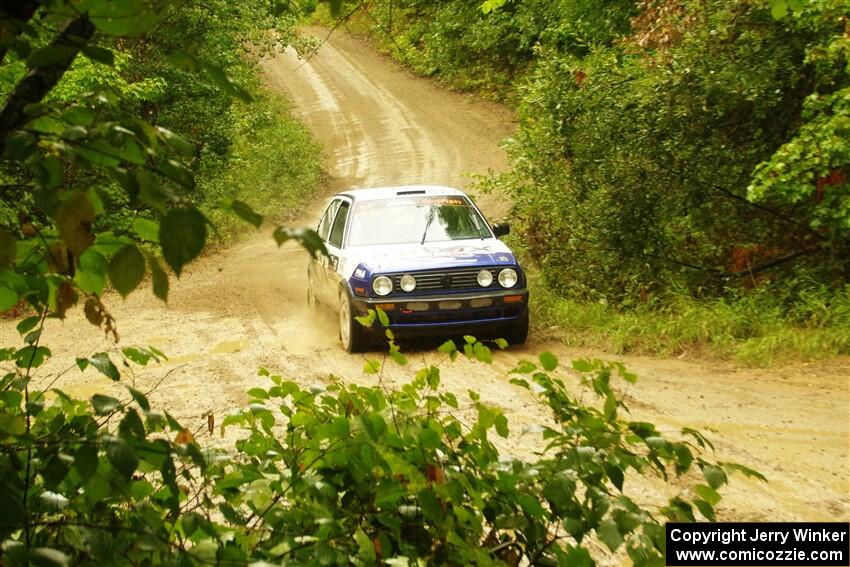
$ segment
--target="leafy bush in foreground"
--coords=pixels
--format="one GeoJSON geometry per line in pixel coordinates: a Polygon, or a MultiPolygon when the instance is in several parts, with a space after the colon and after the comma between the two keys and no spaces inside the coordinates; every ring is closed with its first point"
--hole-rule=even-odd
{"type": "MultiPolygon", "coordinates": [[[[651,424],[622,418],[625,408],[610,386],[614,375],[632,383],[636,378],[620,365],[582,360],[574,363],[584,389],[592,391],[601,403],[586,405],[556,373],[558,359],[545,352],[536,364],[524,362],[510,374],[512,383],[533,391],[542,403],[538,442],[546,450],[526,460],[502,457],[493,436],[508,437],[510,423],[499,409],[485,405],[473,391],[462,401],[440,386],[440,369],[429,365],[397,391],[332,382],[309,389],[274,375],[268,387],[249,390],[252,403],[220,424],[240,427],[240,439],[227,450],[202,447],[181,423],[151,407],[145,393],[128,387],[126,400],[97,394],[85,403],[61,393],[30,390],[31,373],[51,354],[39,342],[38,319],[20,324],[28,346],[0,351],[11,368],[3,377],[0,398],[0,535],[5,565],[130,564],[243,564],[250,561],[296,564],[548,564],[594,565],[601,541],[611,552],[627,552],[636,565],[664,565],[664,519],[693,520],[700,515],[711,521],[729,470],[758,474],[741,466],[707,461],[703,455],[709,443],[696,430],[682,430],[683,440],[668,440],[651,424]],[[659,508],[642,506],[622,491],[635,476],[658,476],[671,482],[686,489],[659,508]]],[[[90,365],[115,380],[120,380],[118,368],[104,352],[77,362],[82,369],[90,365]]],[[[126,363],[145,364],[163,354],[129,347],[121,353],[126,363]]],[[[470,337],[464,350],[470,356],[487,359],[490,351],[470,337]]],[[[440,349],[454,359],[458,352],[451,341],[440,349]]]]}

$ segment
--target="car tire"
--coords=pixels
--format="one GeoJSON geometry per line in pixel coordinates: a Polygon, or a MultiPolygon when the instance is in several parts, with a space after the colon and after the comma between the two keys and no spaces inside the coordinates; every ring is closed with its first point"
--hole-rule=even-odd
{"type": "Polygon", "coordinates": [[[524,344],[527,340],[529,329],[529,313],[527,308],[521,318],[515,323],[505,329],[505,333],[503,338],[507,341],[510,346],[516,346],[524,344]]]}
{"type": "Polygon", "coordinates": [[[340,292],[339,311],[339,336],[343,349],[350,353],[364,352],[368,344],[368,337],[366,333],[366,329],[355,319],[353,304],[350,296],[347,291],[343,290],[340,292]]]}

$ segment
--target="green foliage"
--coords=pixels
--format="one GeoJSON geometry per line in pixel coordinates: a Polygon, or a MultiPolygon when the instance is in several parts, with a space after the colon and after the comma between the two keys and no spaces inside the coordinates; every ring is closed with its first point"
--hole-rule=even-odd
{"type": "Polygon", "coordinates": [[[364,29],[377,37],[388,51],[423,74],[433,75],[461,89],[476,89],[500,98],[511,95],[511,81],[524,74],[535,59],[535,51],[541,42],[549,42],[583,51],[587,45],[612,41],[627,30],[628,18],[636,11],[632,1],[607,2],[603,4],[583,0],[564,2],[552,0],[490,1],[481,4],[459,1],[395,0],[374,2],[351,18],[354,29],[364,29]]]}
{"type": "Polygon", "coordinates": [[[581,56],[555,49],[544,49],[534,73],[524,87],[523,129],[512,149],[518,167],[506,181],[524,197],[520,210],[532,255],[540,261],[548,282],[565,295],[594,300],[632,302],[677,286],[697,295],[718,295],[756,274],[760,280],[771,277],[770,267],[806,260],[823,270],[823,277],[835,277],[844,271],[843,261],[824,263],[825,257],[835,258],[835,242],[809,229],[798,211],[750,204],[745,194],[755,168],[792,135],[811,76],[800,64],[808,47],[822,35],[837,32],[826,12],[796,23],[775,22],[763,8],[718,1],[703,5],[686,3],[678,13],[651,7],[633,21],[632,33],[623,45],[596,48],[581,56]]]}
{"type": "MultiPolygon", "coordinates": [[[[721,306],[760,288],[787,290],[797,279],[814,278],[841,301],[850,273],[848,113],[848,3],[838,0],[819,2],[776,0],[743,3],[726,0],[696,1],[609,2],[521,0],[477,3],[410,1],[370,3],[372,33],[381,38],[392,33],[393,41],[383,40],[390,52],[423,74],[435,74],[458,85],[499,92],[518,105],[520,131],[506,143],[513,167],[509,173],[486,180],[485,186],[512,194],[521,238],[541,270],[545,286],[590,312],[597,301],[626,309],[663,308],[667,298],[684,296],[721,306]]],[[[789,322],[798,299],[780,304],[789,322]]],[[[828,332],[832,337],[847,333],[846,328],[828,332]]]]}
{"type": "MultiPolygon", "coordinates": [[[[82,563],[137,564],[287,562],[303,564],[452,563],[497,565],[573,563],[594,565],[601,557],[592,541],[602,542],[612,553],[626,552],[636,565],[663,565],[663,522],[669,520],[713,519],[722,488],[734,471],[760,476],[746,467],[706,460],[707,440],[698,432],[685,428],[677,441],[662,434],[651,424],[622,418],[627,409],[614,390],[614,379],[635,380],[621,365],[581,359],[573,363],[580,388],[600,402],[587,404],[572,379],[558,373],[558,359],[543,353],[539,366],[525,360],[509,374],[512,383],[535,394],[548,415],[527,436],[537,435],[540,454],[519,456],[500,453],[498,440],[512,434],[503,411],[483,403],[474,391],[464,401],[440,386],[440,368],[428,365],[398,390],[344,384],[336,380],[308,389],[262,370],[268,385],[251,389],[249,405],[223,419],[219,431],[238,426],[237,441],[225,449],[204,448],[193,434],[168,414],[153,409],[145,393],[128,387],[126,396],[95,395],[87,402],[73,399],[60,391],[32,391],[26,386],[32,371],[44,362],[33,357],[5,373],[0,404],[0,496],[4,511],[0,534],[4,541],[4,562],[12,566],[51,559],[61,565],[82,563]],[[645,508],[626,495],[626,486],[656,476],[686,487],[663,507],[645,508]]],[[[120,353],[101,353],[77,361],[82,370],[91,365],[113,378],[120,378],[110,356],[118,356],[126,366],[161,359],[159,351],[129,348],[120,353]]],[[[474,337],[465,337],[463,352],[478,359],[481,345],[474,337]]],[[[42,318],[21,324],[22,334],[41,327],[42,318]]],[[[2,361],[21,357],[11,349],[2,351],[2,361]]],[[[448,341],[440,350],[457,354],[458,346],[448,341]]]]}
{"type": "Polygon", "coordinates": [[[532,305],[536,320],[551,326],[551,333],[572,347],[591,347],[619,354],[649,354],[676,357],[685,354],[734,359],[745,364],[763,366],[799,359],[814,360],[850,354],[850,289],[833,290],[811,278],[798,277],[773,287],[733,294],[729,297],[695,299],[684,293],[671,292],[651,303],[625,308],[602,301],[578,301],[564,298],[536,283],[531,290],[536,300],[532,305]]]}
{"type": "MultiPolygon", "coordinates": [[[[170,278],[159,257],[179,276],[186,264],[201,254],[208,240],[208,217],[230,227],[222,218],[227,213],[259,226],[265,213],[276,214],[297,203],[315,187],[318,169],[315,146],[270,97],[260,92],[258,61],[280,46],[272,37],[293,41],[295,13],[257,1],[234,4],[222,0],[202,3],[92,0],[80,6],[59,2],[24,2],[19,11],[2,15],[11,50],[0,52],[0,95],[5,100],[0,115],[0,309],[5,310],[23,300],[41,314],[48,310],[59,317],[85,297],[88,320],[115,330],[99,299],[108,281],[124,297],[152,275],[154,295],[166,300],[170,278]],[[275,203],[256,213],[251,205],[275,203]],[[251,136],[264,136],[264,143],[250,143],[251,136]]],[[[295,238],[314,254],[322,249],[307,230],[295,238]]]]}

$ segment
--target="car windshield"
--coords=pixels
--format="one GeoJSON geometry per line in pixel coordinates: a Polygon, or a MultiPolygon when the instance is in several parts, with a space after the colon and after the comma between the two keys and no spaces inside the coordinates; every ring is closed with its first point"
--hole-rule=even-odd
{"type": "Polygon", "coordinates": [[[348,242],[350,246],[418,243],[454,240],[487,238],[491,235],[489,229],[483,219],[467,198],[455,195],[443,196],[427,196],[423,195],[361,201],[356,206],[352,216],[348,242]]]}

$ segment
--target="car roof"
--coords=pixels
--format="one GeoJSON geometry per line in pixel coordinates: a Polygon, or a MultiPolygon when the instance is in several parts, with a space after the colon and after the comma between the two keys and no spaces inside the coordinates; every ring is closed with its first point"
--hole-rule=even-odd
{"type": "Polygon", "coordinates": [[[344,191],[337,195],[348,196],[357,201],[384,199],[398,196],[413,195],[421,195],[436,196],[452,195],[467,196],[464,192],[450,187],[442,186],[420,185],[407,185],[403,186],[385,187],[355,189],[344,191]]]}

